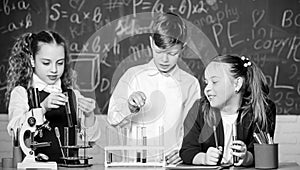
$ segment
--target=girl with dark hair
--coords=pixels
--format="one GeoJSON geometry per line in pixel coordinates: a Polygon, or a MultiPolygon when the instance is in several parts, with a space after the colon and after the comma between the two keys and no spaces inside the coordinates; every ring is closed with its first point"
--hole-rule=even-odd
{"type": "Polygon", "coordinates": [[[247,58],[243,56],[241,57],[233,55],[222,55],[214,58],[206,67],[204,77],[206,85],[204,91],[205,96],[196,102],[193,106],[184,122],[184,127],[185,135],[180,153],[184,163],[191,164],[196,164],[215,165],[219,163],[233,163],[237,166],[248,166],[254,163],[253,155],[254,150],[253,145],[254,141],[253,133],[257,131],[257,124],[264,131],[269,133],[273,137],[275,129],[276,113],[276,108],[274,103],[269,99],[268,95],[269,91],[265,77],[260,69],[256,65],[247,58]],[[232,136],[236,128],[237,140],[233,140],[232,136]],[[238,162],[233,162],[233,156],[238,158],[238,162]],[[216,138],[214,135],[215,130],[216,138]]]}
{"type": "MultiPolygon", "coordinates": [[[[87,129],[87,140],[94,141],[100,137],[99,124],[94,114],[95,102],[93,99],[82,96],[78,90],[72,89],[71,72],[69,64],[69,57],[67,53],[67,48],[65,40],[57,33],[50,31],[42,31],[36,34],[32,33],[25,33],[18,38],[13,46],[9,60],[9,67],[7,73],[7,85],[6,98],[8,109],[9,122],[7,128],[10,135],[15,135],[18,128],[21,128],[31,113],[33,106],[30,100],[31,92],[31,88],[38,88],[40,99],[40,105],[42,109],[42,113],[45,121],[49,121],[50,130],[44,129],[41,135],[35,136],[35,141],[40,142],[51,142],[51,147],[37,148],[36,154],[42,153],[47,155],[50,161],[62,162],[59,158],[62,156],[54,130],[57,126],[61,134],[63,134],[63,129],[68,126],[68,120],[66,116],[65,103],[69,102],[71,106],[71,111],[73,122],[76,122],[78,117],[82,117],[82,127],[87,129]],[[76,113],[77,110],[81,110],[83,114],[76,113]],[[62,93],[68,93],[68,97],[62,93]]],[[[74,134],[70,132],[70,145],[74,144],[75,140],[74,134]]],[[[60,135],[63,142],[64,140],[64,135],[60,135]]]]}

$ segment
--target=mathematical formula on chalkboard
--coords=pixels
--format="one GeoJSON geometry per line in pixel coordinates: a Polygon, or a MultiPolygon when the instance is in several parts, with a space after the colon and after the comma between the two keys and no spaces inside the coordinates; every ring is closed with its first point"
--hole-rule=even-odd
{"type": "Polygon", "coordinates": [[[260,67],[266,75],[270,91],[270,95],[276,104],[278,114],[300,114],[300,2],[296,0],[287,1],[283,0],[178,0],[171,1],[165,0],[68,0],[64,1],[54,0],[0,0],[0,44],[2,49],[0,53],[0,113],[6,113],[7,109],[4,104],[4,95],[6,88],[6,80],[5,76],[10,49],[16,37],[25,32],[37,32],[43,29],[47,29],[57,31],[67,39],[72,65],[78,76],[77,84],[83,94],[97,99],[97,114],[106,114],[109,98],[117,82],[126,69],[135,65],[145,63],[151,59],[151,51],[149,45],[149,37],[155,14],[160,12],[171,11],[179,14],[189,27],[189,39],[188,46],[181,58],[180,67],[194,75],[200,80],[205,66],[209,60],[217,54],[232,53],[246,55],[260,67]]]}

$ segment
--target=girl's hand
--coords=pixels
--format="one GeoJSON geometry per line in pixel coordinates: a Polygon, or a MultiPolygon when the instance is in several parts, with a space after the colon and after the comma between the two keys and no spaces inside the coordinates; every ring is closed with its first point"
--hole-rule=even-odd
{"type": "Polygon", "coordinates": [[[222,149],[220,146],[219,148],[213,147],[209,147],[205,155],[205,164],[208,165],[217,165],[217,164],[222,153],[221,149],[222,151],[222,149]]]}
{"type": "Polygon", "coordinates": [[[242,165],[243,162],[247,155],[247,147],[245,143],[243,141],[239,140],[235,140],[231,146],[231,149],[235,150],[231,152],[232,154],[233,155],[238,157],[239,159],[239,161],[233,165],[238,166],[242,165]]]}
{"type": "Polygon", "coordinates": [[[68,101],[68,97],[67,97],[62,93],[51,93],[43,100],[45,101],[41,102],[41,107],[45,109],[47,111],[48,111],[55,108],[59,108],[60,106],[64,106],[67,101],[68,101]]]}
{"type": "Polygon", "coordinates": [[[82,110],[85,116],[88,117],[90,116],[96,107],[96,103],[94,99],[90,98],[82,97],[84,98],[79,98],[78,101],[78,106],[80,110],[82,110]]]}
{"type": "Polygon", "coordinates": [[[182,159],[180,158],[178,150],[173,150],[172,152],[167,155],[166,156],[166,162],[169,164],[177,164],[182,163],[182,159]]]}

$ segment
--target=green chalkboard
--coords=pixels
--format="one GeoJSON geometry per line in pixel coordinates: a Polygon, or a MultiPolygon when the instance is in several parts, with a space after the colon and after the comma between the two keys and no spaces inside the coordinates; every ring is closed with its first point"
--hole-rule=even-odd
{"type": "Polygon", "coordinates": [[[116,83],[125,70],[131,66],[147,62],[151,59],[148,40],[153,17],[157,12],[168,11],[176,12],[183,17],[189,28],[189,40],[188,47],[184,52],[179,65],[200,79],[206,64],[211,58],[218,54],[231,53],[247,55],[253,61],[258,64],[267,77],[271,97],[276,103],[278,114],[300,114],[300,1],[296,0],[178,0],[171,1],[167,0],[57,0],[0,0],[0,113],[7,113],[7,109],[4,104],[4,96],[6,84],[5,73],[7,69],[7,62],[12,44],[16,37],[25,32],[37,32],[43,29],[53,30],[64,36],[68,42],[70,55],[74,68],[78,74],[77,84],[83,94],[96,98],[97,104],[97,114],[106,114],[110,95],[116,83]]]}

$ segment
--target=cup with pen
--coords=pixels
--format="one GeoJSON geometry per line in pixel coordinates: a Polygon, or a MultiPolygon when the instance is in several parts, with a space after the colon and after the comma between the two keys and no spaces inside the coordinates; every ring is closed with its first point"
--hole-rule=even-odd
{"type": "Polygon", "coordinates": [[[256,122],[256,126],[258,130],[258,133],[253,133],[253,136],[257,143],[254,143],[254,150],[255,164],[255,168],[262,169],[269,169],[278,168],[278,144],[274,142],[272,138],[268,132],[263,132],[257,123],[256,122]]]}
{"type": "Polygon", "coordinates": [[[20,128],[17,128],[16,135],[14,135],[14,131],[11,129],[13,135],[12,139],[13,137],[13,167],[16,168],[17,168],[17,164],[21,162],[22,162],[23,158],[24,157],[20,146],[19,139],[20,128]]]}

